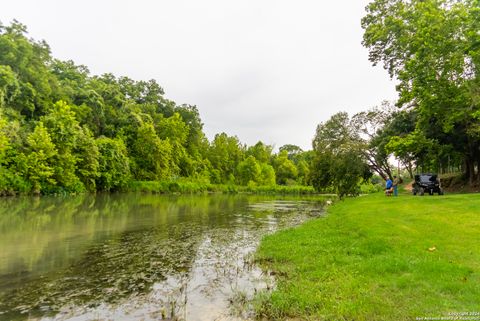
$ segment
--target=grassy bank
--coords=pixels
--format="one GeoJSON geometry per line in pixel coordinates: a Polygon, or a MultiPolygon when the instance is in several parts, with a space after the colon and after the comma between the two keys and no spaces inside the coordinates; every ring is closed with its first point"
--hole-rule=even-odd
{"type": "Polygon", "coordinates": [[[326,217],[310,221],[300,227],[266,237],[262,242],[257,253],[257,258],[264,268],[274,271],[277,279],[277,288],[269,297],[259,298],[257,309],[259,315],[269,319],[344,320],[411,320],[428,317],[448,317],[463,312],[480,312],[480,253],[478,249],[480,238],[480,195],[476,194],[418,197],[403,194],[396,198],[374,194],[338,202],[329,209],[326,217]]]}
{"type": "Polygon", "coordinates": [[[164,194],[173,193],[188,194],[213,192],[218,193],[242,193],[265,194],[315,194],[316,192],[312,186],[302,186],[298,185],[290,186],[277,185],[271,186],[247,186],[233,185],[211,184],[206,182],[186,180],[177,180],[175,181],[134,181],[130,183],[126,190],[126,191],[150,193],[159,193],[164,194]]]}
{"type": "MultiPolygon", "coordinates": [[[[304,195],[319,194],[312,186],[293,185],[287,186],[283,185],[263,186],[256,186],[252,185],[248,186],[220,184],[213,184],[205,182],[186,179],[178,179],[180,180],[162,181],[132,181],[120,189],[121,192],[135,192],[161,194],[192,194],[215,193],[233,194],[240,193],[282,195],[304,195]]],[[[26,189],[21,191],[7,190],[0,190],[0,197],[5,196],[34,195],[26,189]]],[[[79,193],[66,192],[60,189],[57,191],[44,193],[44,195],[64,195],[77,194],[79,193]]]]}

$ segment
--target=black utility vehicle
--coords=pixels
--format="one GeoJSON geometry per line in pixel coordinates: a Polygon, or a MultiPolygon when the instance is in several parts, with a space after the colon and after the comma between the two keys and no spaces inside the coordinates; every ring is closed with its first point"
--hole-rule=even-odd
{"type": "Polygon", "coordinates": [[[417,195],[417,193],[422,196],[427,192],[431,195],[438,192],[438,195],[443,195],[444,193],[437,175],[433,174],[426,173],[424,174],[419,174],[415,175],[415,181],[413,184],[412,189],[413,195],[417,195]]]}

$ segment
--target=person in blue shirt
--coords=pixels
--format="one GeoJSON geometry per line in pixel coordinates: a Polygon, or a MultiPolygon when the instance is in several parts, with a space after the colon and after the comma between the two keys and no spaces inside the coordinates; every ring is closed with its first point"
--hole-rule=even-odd
{"type": "Polygon", "coordinates": [[[389,196],[392,194],[393,190],[393,183],[391,179],[389,177],[386,182],[386,186],[385,193],[388,197],[389,196]]]}

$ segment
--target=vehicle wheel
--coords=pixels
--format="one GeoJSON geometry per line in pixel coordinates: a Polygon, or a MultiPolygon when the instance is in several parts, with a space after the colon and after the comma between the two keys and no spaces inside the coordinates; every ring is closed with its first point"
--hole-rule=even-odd
{"type": "Polygon", "coordinates": [[[424,189],[425,188],[420,188],[420,196],[424,196],[424,191],[425,193],[424,189]]]}

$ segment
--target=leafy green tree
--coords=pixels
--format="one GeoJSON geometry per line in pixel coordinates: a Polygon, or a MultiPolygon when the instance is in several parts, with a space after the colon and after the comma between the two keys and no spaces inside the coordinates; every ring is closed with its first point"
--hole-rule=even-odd
{"type": "Polygon", "coordinates": [[[26,37],[26,27],[15,20],[10,26],[0,27],[0,65],[4,66],[2,72],[5,78],[6,65],[14,73],[18,87],[17,95],[13,92],[9,92],[10,106],[24,115],[31,118],[43,114],[46,107],[52,103],[51,93],[56,83],[56,80],[49,71],[48,66],[51,60],[50,51],[49,47],[44,41],[38,42],[34,42],[26,37]]]}
{"type": "Polygon", "coordinates": [[[1,113],[1,108],[0,110],[0,196],[4,193],[9,189],[10,185],[8,180],[6,176],[8,175],[8,169],[6,168],[7,160],[7,152],[10,148],[10,143],[8,138],[4,131],[7,123],[3,117],[1,113]]]}
{"type": "Polygon", "coordinates": [[[310,172],[310,168],[309,164],[306,160],[300,159],[302,160],[299,160],[296,166],[297,167],[298,175],[297,179],[298,183],[302,184],[303,185],[307,185],[309,184],[310,172]]]}
{"type": "Polygon", "coordinates": [[[389,162],[391,151],[388,151],[385,147],[389,140],[392,134],[397,136],[403,132],[395,132],[396,128],[392,128],[390,124],[392,118],[395,113],[395,107],[391,106],[388,102],[384,102],[381,107],[376,107],[366,111],[355,114],[352,118],[351,124],[359,134],[358,144],[364,144],[361,148],[371,170],[377,173],[384,179],[393,178],[392,172],[392,168],[389,162]],[[388,125],[391,130],[386,130],[388,125]]]}
{"type": "Polygon", "coordinates": [[[6,157],[6,152],[10,146],[9,140],[4,130],[5,129],[7,125],[7,121],[6,120],[3,116],[0,108],[0,166],[1,166],[6,157]]]}
{"type": "Polygon", "coordinates": [[[480,145],[479,124],[480,104],[478,99],[480,54],[479,12],[477,0],[458,1],[452,0],[374,0],[367,7],[367,14],[362,20],[362,25],[365,30],[363,44],[369,49],[370,59],[374,64],[383,63],[391,76],[398,80],[397,90],[399,94],[398,105],[416,109],[416,130],[428,140],[434,140],[440,154],[433,158],[439,158],[449,150],[462,154],[465,167],[465,173],[472,184],[475,178],[480,182],[480,174],[474,170],[480,166],[480,145]]]}
{"type": "Polygon", "coordinates": [[[233,183],[235,180],[235,171],[239,162],[243,160],[245,153],[245,147],[240,142],[238,138],[234,136],[228,136],[226,133],[216,134],[211,144],[208,155],[208,159],[213,167],[211,180],[216,183],[233,183]]]}
{"type": "Polygon", "coordinates": [[[172,172],[186,176],[195,170],[191,167],[191,160],[185,147],[189,133],[189,128],[183,121],[179,113],[174,113],[171,117],[163,118],[159,125],[158,132],[161,139],[168,141],[171,147],[170,158],[171,156],[173,168],[172,172]]]}
{"type": "MultiPolygon", "coordinates": [[[[68,192],[80,192],[84,190],[85,186],[77,175],[79,169],[76,162],[84,156],[75,152],[83,153],[87,151],[83,148],[79,148],[80,139],[85,144],[86,135],[75,117],[75,114],[66,102],[59,101],[49,108],[47,114],[40,118],[47,129],[53,142],[57,148],[58,152],[55,159],[55,173],[54,177],[57,183],[57,188],[62,188],[68,192]]],[[[91,158],[97,154],[94,148],[89,156],[92,163],[88,165],[84,162],[87,167],[91,165],[98,167],[91,158]]],[[[95,178],[95,173],[90,177],[84,177],[91,189],[91,180],[95,178]]],[[[84,175],[87,168],[81,168],[84,175]]]]}
{"type": "Polygon", "coordinates": [[[272,186],[276,184],[276,176],[274,168],[270,165],[265,163],[261,163],[260,166],[261,171],[260,173],[260,177],[257,181],[259,185],[266,186],[272,186]]]}
{"type": "Polygon", "coordinates": [[[254,183],[260,182],[262,170],[261,166],[258,163],[254,156],[248,156],[247,158],[239,163],[237,167],[237,175],[236,177],[238,182],[242,185],[246,185],[252,182],[256,182],[254,183]]]}
{"type": "Polygon", "coordinates": [[[313,156],[312,151],[303,151],[299,146],[290,144],[286,144],[279,148],[280,153],[284,151],[288,153],[288,159],[292,161],[296,167],[298,172],[297,179],[297,183],[304,185],[309,185],[310,183],[309,178],[310,180],[310,165],[313,160],[313,156]]]}
{"type": "Polygon", "coordinates": [[[286,150],[282,150],[277,156],[274,161],[274,166],[276,174],[276,179],[278,184],[284,185],[292,181],[296,180],[298,175],[298,171],[295,165],[288,157],[288,153],[286,150]]]}
{"type": "Polygon", "coordinates": [[[391,145],[392,138],[396,138],[400,139],[407,138],[415,132],[416,122],[416,114],[414,110],[404,110],[393,112],[382,128],[378,131],[376,136],[372,140],[371,144],[382,150],[384,155],[393,153],[401,162],[407,170],[411,178],[413,178],[413,171],[417,161],[421,161],[421,155],[425,153],[419,153],[418,151],[422,150],[425,151],[430,147],[430,144],[422,145],[424,143],[428,143],[423,138],[421,134],[418,140],[417,138],[415,141],[417,152],[413,150],[409,148],[402,148],[398,149],[391,145]]]}
{"type": "Polygon", "coordinates": [[[45,190],[49,190],[58,183],[54,180],[55,168],[55,158],[58,154],[57,150],[47,130],[44,126],[42,122],[39,122],[32,133],[27,136],[27,154],[21,153],[19,157],[22,169],[32,184],[34,194],[39,194],[45,190]]]}
{"type": "Polygon", "coordinates": [[[255,157],[256,160],[261,163],[267,163],[267,164],[271,162],[272,154],[273,147],[269,145],[264,144],[263,142],[259,141],[254,145],[249,147],[246,152],[246,155],[255,157]]]}
{"type": "Polygon", "coordinates": [[[81,105],[85,102],[83,98],[87,95],[88,87],[87,89],[88,83],[89,71],[87,67],[82,65],[75,65],[73,61],[61,61],[57,59],[53,59],[50,64],[50,71],[56,78],[58,82],[58,86],[52,94],[57,102],[61,100],[66,102],[70,105],[81,105]]]}
{"type": "MultiPolygon", "coordinates": [[[[20,127],[20,122],[4,115],[1,106],[0,109],[0,195],[12,195],[18,192],[26,193],[31,192],[32,188],[31,184],[26,176],[26,170],[21,170],[17,165],[21,160],[25,161],[26,158],[25,153],[24,138],[27,134],[24,128],[20,127]]],[[[23,165],[22,169],[26,169],[23,165]]]]}
{"type": "Polygon", "coordinates": [[[184,157],[180,165],[181,173],[182,176],[193,177],[200,177],[207,178],[210,176],[208,172],[211,165],[207,159],[208,156],[209,144],[208,140],[203,132],[203,125],[197,107],[190,105],[183,105],[175,107],[175,113],[178,113],[188,128],[188,135],[184,145],[187,157],[184,157]]]}
{"type": "Polygon", "coordinates": [[[315,155],[311,170],[311,180],[314,187],[319,191],[333,189],[341,197],[348,195],[358,195],[360,190],[359,185],[371,175],[363,153],[363,143],[353,123],[346,112],[341,112],[334,115],[327,121],[318,125],[313,144],[315,155]]]}
{"type": "Polygon", "coordinates": [[[168,140],[163,140],[158,137],[152,123],[143,123],[138,129],[136,139],[132,147],[135,165],[134,168],[134,174],[137,179],[146,180],[160,180],[169,178],[176,170],[175,160],[172,155],[173,151],[172,146],[168,140]]]}
{"type": "Polygon", "coordinates": [[[205,135],[203,132],[203,126],[197,106],[187,105],[182,105],[175,108],[175,113],[178,113],[181,117],[183,121],[188,127],[188,135],[185,143],[187,151],[195,158],[198,158],[202,152],[202,150],[206,147],[205,143],[207,143],[205,135]]]}
{"type": "Polygon", "coordinates": [[[0,108],[4,106],[6,103],[10,103],[15,97],[19,92],[18,88],[19,86],[16,74],[12,70],[10,66],[6,65],[0,65],[0,108]]]}
{"type": "Polygon", "coordinates": [[[67,103],[63,101],[56,102],[51,109],[49,109],[47,114],[41,117],[41,120],[48,129],[53,141],[57,144],[61,144],[64,149],[71,149],[76,146],[77,140],[81,128],[75,117],[75,114],[67,103]]]}
{"type": "Polygon", "coordinates": [[[76,156],[76,174],[87,190],[92,192],[96,190],[96,181],[100,174],[99,169],[99,163],[100,153],[98,147],[92,134],[88,128],[84,127],[80,133],[74,152],[76,156]]]}
{"type": "Polygon", "coordinates": [[[131,177],[130,172],[129,157],[128,159],[127,149],[122,140],[118,139],[114,139],[102,136],[96,139],[96,144],[98,148],[100,156],[99,159],[99,174],[96,180],[96,186],[98,190],[109,191],[119,190],[126,187],[131,177]]]}
{"type": "Polygon", "coordinates": [[[286,144],[279,148],[279,152],[286,151],[288,154],[289,159],[295,162],[296,164],[297,160],[297,157],[299,154],[300,156],[303,151],[299,146],[290,144],[286,144]]]}

